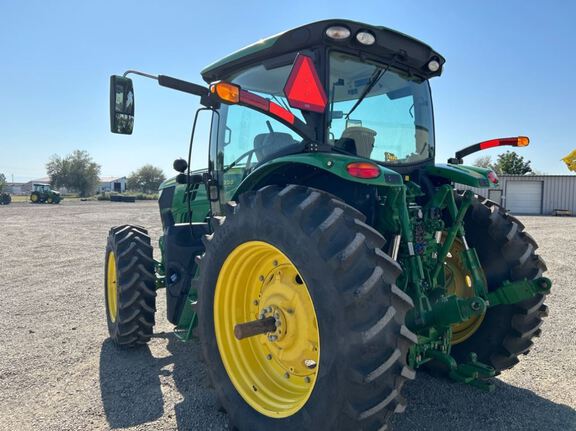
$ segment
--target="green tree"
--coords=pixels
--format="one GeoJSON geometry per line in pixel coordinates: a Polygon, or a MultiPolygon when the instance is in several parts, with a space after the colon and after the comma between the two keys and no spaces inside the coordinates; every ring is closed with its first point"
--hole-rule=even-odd
{"type": "Polygon", "coordinates": [[[129,190],[147,193],[155,193],[158,189],[160,185],[165,179],[164,173],[161,169],[148,164],[146,164],[129,175],[127,179],[127,187],[129,190]]]}
{"type": "Polygon", "coordinates": [[[65,187],[70,190],[78,192],[83,197],[94,194],[99,183],[100,165],[94,162],[88,152],[83,150],[77,150],[63,158],[57,155],[52,156],[46,167],[52,186],[57,187],[65,187]]]}
{"type": "Polygon", "coordinates": [[[493,167],[497,174],[522,175],[532,172],[532,169],[530,165],[531,161],[525,161],[523,157],[512,151],[506,151],[506,153],[499,155],[497,161],[493,167]]]}
{"type": "Polygon", "coordinates": [[[486,168],[492,168],[492,161],[491,156],[483,156],[478,158],[473,162],[474,167],[475,166],[486,168]]]}
{"type": "Polygon", "coordinates": [[[2,173],[0,173],[0,192],[2,192],[6,184],[6,178],[4,174],[2,173]]]}

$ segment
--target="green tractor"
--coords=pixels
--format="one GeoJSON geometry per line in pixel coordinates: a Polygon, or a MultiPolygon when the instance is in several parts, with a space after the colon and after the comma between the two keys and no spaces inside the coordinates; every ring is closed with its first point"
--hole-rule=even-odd
{"type": "Polygon", "coordinates": [[[188,341],[196,327],[211,381],[233,426],[242,431],[283,430],[382,430],[393,413],[405,411],[402,387],[419,367],[445,373],[449,378],[487,390],[495,388],[491,377],[514,366],[530,349],[547,312],[544,300],[551,287],[543,260],[535,252],[537,245],[521,223],[497,204],[469,191],[456,191],[455,183],[475,188],[495,187],[499,180],[492,170],[462,165],[462,158],[476,151],[501,145],[526,146],[529,138],[519,137],[489,140],[463,149],[445,164],[436,164],[434,125],[429,79],[441,75],[445,58],[424,43],[390,29],[346,20],[327,20],[306,25],[257,42],[205,68],[201,73],[208,86],[134,71],[111,77],[111,128],[114,133],[131,134],[134,122],[134,92],[129,73],[156,79],[160,85],[199,96],[202,110],[211,116],[208,170],[191,171],[189,158],[173,163],[178,174],[161,185],[159,203],[163,232],[159,242],[161,260],[155,260],[149,234],[143,226],[124,225],[111,228],[106,249],[105,290],[108,326],[112,340],[121,346],[137,346],[148,342],[154,333],[156,290],[166,288],[167,316],[180,340],[188,341]]]}
{"type": "Polygon", "coordinates": [[[10,194],[6,192],[1,192],[0,190],[0,205],[7,205],[11,203],[12,199],[10,194]]]}
{"type": "Polygon", "coordinates": [[[38,183],[34,183],[32,187],[32,191],[30,197],[30,201],[33,203],[38,203],[59,204],[62,198],[58,191],[52,190],[49,184],[38,183]]]}

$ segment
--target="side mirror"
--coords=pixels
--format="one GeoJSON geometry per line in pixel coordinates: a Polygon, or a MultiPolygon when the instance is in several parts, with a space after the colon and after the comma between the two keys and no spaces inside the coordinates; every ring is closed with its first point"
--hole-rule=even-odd
{"type": "Polygon", "coordinates": [[[132,134],[134,122],[134,97],[133,84],[131,79],[120,76],[112,75],[110,78],[110,118],[111,132],[121,134],[132,134]]]}

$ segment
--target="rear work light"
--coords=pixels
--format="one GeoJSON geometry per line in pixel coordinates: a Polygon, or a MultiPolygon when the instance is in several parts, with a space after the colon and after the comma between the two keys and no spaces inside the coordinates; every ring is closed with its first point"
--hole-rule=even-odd
{"type": "Polygon", "coordinates": [[[377,178],[380,174],[380,168],[376,165],[372,163],[366,162],[352,162],[354,163],[349,163],[346,167],[348,174],[352,176],[357,178],[368,179],[372,179],[377,178]]]}
{"type": "Polygon", "coordinates": [[[367,31],[361,31],[356,34],[356,38],[358,42],[364,45],[368,45],[369,46],[374,44],[376,40],[374,35],[371,33],[367,31]]]}
{"type": "Polygon", "coordinates": [[[342,40],[346,39],[351,36],[350,35],[350,30],[347,28],[343,26],[330,26],[326,31],[326,35],[331,38],[337,40],[342,40]]]}

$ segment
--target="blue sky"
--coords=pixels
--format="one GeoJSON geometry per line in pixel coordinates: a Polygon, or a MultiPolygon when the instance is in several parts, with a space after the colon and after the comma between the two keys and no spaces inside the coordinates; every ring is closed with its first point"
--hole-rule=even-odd
{"type": "MultiPolygon", "coordinates": [[[[197,106],[197,98],[160,87],[154,81],[135,78],[137,120],[133,136],[112,135],[109,131],[108,96],[109,74],[120,74],[130,68],[201,82],[199,71],[209,63],[256,40],[299,25],[325,18],[341,17],[387,26],[425,41],[447,58],[444,75],[431,81],[436,114],[437,160],[443,162],[459,148],[489,138],[519,135],[531,136],[531,146],[520,151],[537,170],[553,174],[569,173],[560,159],[576,147],[576,83],[570,77],[576,69],[576,25],[576,3],[567,1],[438,1],[432,2],[374,1],[258,1],[202,2],[180,1],[163,2],[141,1],[4,1],[0,2],[0,172],[19,182],[45,176],[45,164],[52,154],[66,155],[76,149],[86,149],[102,167],[102,176],[126,175],[147,162],[159,166],[170,176],[172,160],[187,153],[192,118],[197,106]]],[[[205,165],[206,133],[200,133],[195,141],[194,166],[205,165]]],[[[484,152],[494,157],[500,152],[496,149],[484,152]]]]}

